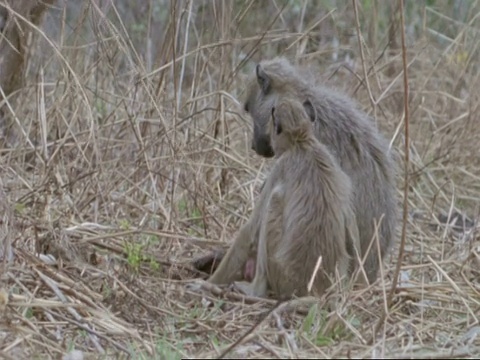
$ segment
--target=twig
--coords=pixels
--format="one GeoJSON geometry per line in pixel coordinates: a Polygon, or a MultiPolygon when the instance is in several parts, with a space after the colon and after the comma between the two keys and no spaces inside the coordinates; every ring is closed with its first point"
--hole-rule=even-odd
{"type": "Polygon", "coordinates": [[[408,201],[409,179],[408,169],[409,161],[409,110],[408,101],[409,97],[408,84],[407,61],[405,38],[405,25],[403,0],[399,0],[400,13],[401,29],[402,53],[403,70],[404,90],[404,124],[405,136],[404,181],[404,191],[403,212],[401,240],[396,268],[392,281],[392,286],[387,298],[387,305],[382,315],[375,328],[371,341],[373,343],[377,333],[384,322],[386,318],[388,309],[391,307],[393,296],[396,290],[400,271],[404,254],[404,250],[406,239],[406,230],[408,218],[408,201]]]}
{"type": "Polygon", "coordinates": [[[403,0],[399,0],[401,25],[402,56],[403,64],[404,96],[404,109],[405,137],[404,182],[404,190],[403,213],[402,225],[401,240],[397,264],[392,282],[392,287],[389,294],[387,303],[389,308],[391,306],[393,295],[396,289],[404,252],[406,237],[406,232],[408,217],[408,203],[409,181],[408,167],[409,165],[409,109],[409,91],[407,65],[407,54],[405,38],[405,25],[403,0]]]}
{"type": "Polygon", "coordinates": [[[357,2],[356,0],[352,0],[353,2],[356,25],[356,28],[359,45],[360,54],[362,62],[362,67],[364,75],[366,85],[370,101],[372,106],[374,110],[374,114],[376,114],[376,102],[373,96],[368,78],[368,74],[365,59],[363,48],[363,44],[360,27],[359,19],[358,15],[357,2]]]}
{"type": "Polygon", "coordinates": [[[318,258],[313,272],[309,282],[307,286],[307,291],[310,293],[313,286],[313,283],[317,274],[319,269],[322,262],[322,256],[318,256],[320,257],[318,258]]]}
{"type": "MultiPolygon", "coordinates": [[[[82,318],[78,312],[72,307],[68,306],[67,311],[78,321],[77,325],[88,332],[90,339],[95,346],[96,350],[102,354],[106,353],[104,349],[101,345],[97,337],[98,333],[97,333],[87,324],[81,324],[82,318]]],[[[62,303],[67,304],[69,302],[66,297],[55,283],[53,279],[51,279],[39,271],[35,269],[35,271],[45,284],[52,290],[62,303]]]]}
{"type": "Polygon", "coordinates": [[[292,355],[292,353],[294,354],[298,352],[298,346],[295,341],[291,333],[290,335],[283,325],[282,322],[281,318],[277,311],[272,311],[272,315],[275,319],[277,327],[279,331],[279,335],[280,335],[284,338],[285,342],[288,346],[289,350],[292,355]]]}
{"type": "Polygon", "coordinates": [[[269,315],[281,305],[286,300],[278,300],[276,304],[272,308],[265,312],[265,315],[258,321],[249,329],[236,341],[220,354],[217,358],[217,359],[221,359],[223,358],[236,347],[249,335],[265,320],[267,319],[269,315]]]}

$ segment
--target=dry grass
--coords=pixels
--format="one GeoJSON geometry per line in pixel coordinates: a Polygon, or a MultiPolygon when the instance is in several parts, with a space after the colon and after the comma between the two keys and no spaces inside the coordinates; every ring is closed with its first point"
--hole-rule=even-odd
{"type": "MultiPolygon", "coordinates": [[[[26,86],[5,104],[12,123],[0,160],[0,234],[3,242],[0,305],[0,356],[9,359],[57,359],[73,349],[81,350],[87,358],[177,359],[183,357],[217,357],[248,331],[249,335],[225,356],[254,358],[273,357],[474,357],[480,355],[480,241],[474,226],[455,230],[437,215],[462,212],[477,220],[480,194],[479,118],[479,5],[465,1],[458,11],[448,5],[424,7],[410,3],[406,16],[410,90],[410,213],[400,281],[390,309],[385,306],[396,262],[397,246],[385,263],[382,280],[367,289],[339,296],[335,312],[327,312],[322,301],[283,304],[258,323],[275,302],[250,299],[217,287],[204,294],[189,292],[184,285],[198,275],[187,266],[190,260],[218,246],[226,246],[249,214],[271,161],[259,158],[249,150],[251,125],[241,108],[243,81],[257,60],[282,53],[314,68],[322,81],[354,96],[403,155],[403,95],[401,51],[387,51],[386,3],[359,2],[363,56],[359,51],[352,3],[306,5],[308,1],[184,1],[106,2],[59,2],[37,29],[26,86]],[[3,256],[10,243],[14,258],[3,256]],[[377,325],[384,310],[387,315],[384,324],[377,325]]],[[[399,207],[402,194],[399,180],[399,207]]]]}

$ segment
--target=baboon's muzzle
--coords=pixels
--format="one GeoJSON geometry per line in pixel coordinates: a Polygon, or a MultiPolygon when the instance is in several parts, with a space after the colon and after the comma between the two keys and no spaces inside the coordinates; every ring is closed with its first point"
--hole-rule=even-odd
{"type": "Polygon", "coordinates": [[[262,137],[262,138],[256,141],[255,138],[252,141],[252,150],[253,150],[259,155],[268,158],[270,158],[274,156],[274,152],[270,144],[270,142],[269,137],[262,137]]]}

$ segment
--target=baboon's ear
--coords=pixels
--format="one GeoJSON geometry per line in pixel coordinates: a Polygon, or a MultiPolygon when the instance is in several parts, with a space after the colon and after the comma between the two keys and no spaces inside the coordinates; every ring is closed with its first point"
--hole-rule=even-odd
{"type": "Polygon", "coordinates": [[[262,91],[265,95],[270,91],[271,83],[271,81],[269,77],[265,72],[259,63],[256,67],[256,73],[257,81],[262,91]]]}
{"type": "Polygon", "coordinates": [[[311,121],[314,122],[317,118],[317,113],[315,108],[309,99],[307,99],[303,104],[305,110],[311,121]]]}
{"type": "Polygon", "coordinates": [[[275,114],[275,107],[272,107],[272,108],[271,112],[274,129],[276,135],[280,135],[282,132],[282,127],[280,123],[276,117],[275,114]]]}

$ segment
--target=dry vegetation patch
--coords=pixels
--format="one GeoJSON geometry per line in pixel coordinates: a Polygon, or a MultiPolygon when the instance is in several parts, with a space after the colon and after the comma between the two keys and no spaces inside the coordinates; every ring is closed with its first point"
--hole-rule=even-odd
{"type": "MultiPolygon", "coordinates": [[[[410,88],[410,180],[408,230],[400,281],[390,308],[385,309],[399,246],[386,261],[382,279],[368,289],[337,295],[335,311],[327,312],[324,300],[293,301],[276,306],[275,301],[245,298],[227,289],[212,287],[202,294],[189,291],[185,285],[200,275],[191,265],[191,259],[226,246],[249,215],[272,160],[261,159],[250,150],[251,122],[241,108],[245,77],[253,72],[255,61],[281,54],[311,67],[318,80],[351,95],[370,113],[398,153],[401,174],[404,149],[402,63],[394,2],[358,1],[360,26],[357,30],[351,1],[310,2],[306,1],[89,1],[77,2],[57,1],[48,11],[41,26],[33,29],[25,85],[2,102],[3,145],[0,151],[0,267],[0,356],[9,359],[58,359],[70,352],[69,357],[153,359],[220,356],[244,334],[248,335],[224,356],[256,358],[273,357],[477,357],[480,353],[480,241],[476,231],[480,198],[479,61],[478,40],[480,7],[476,1],[442,1],[407,2],[406,15],[410,88]],[[357,31],[361,32],[364,57],[360,57],[357,31]],[[383,324],[378,325],[384,310],[388,313],[383,324]]],[[[399,176],[399,207],[402,200],[402,180],[399,176]]]]}

